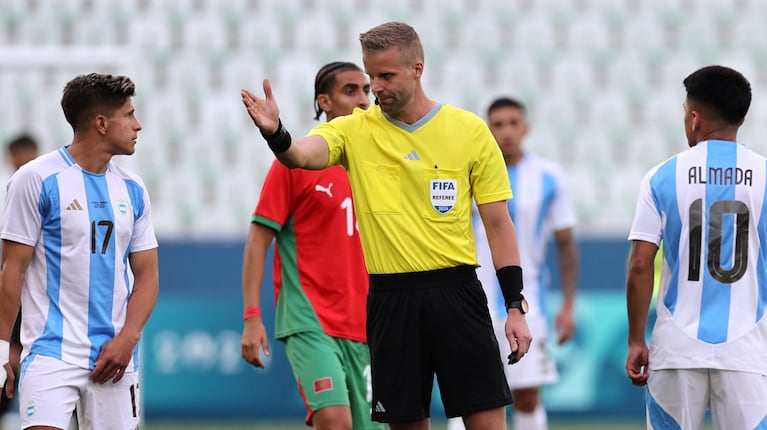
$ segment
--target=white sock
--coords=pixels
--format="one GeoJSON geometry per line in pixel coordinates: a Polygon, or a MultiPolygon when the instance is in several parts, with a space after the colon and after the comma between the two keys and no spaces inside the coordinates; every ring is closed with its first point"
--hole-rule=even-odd
{"type": "Polygon", "coordinates": [[[512,421],[514,430],[546,430],[548,429],[546,412],[542,405],[539,403],[534,411],[530,413],[523,412],[516,410],[514,410],[512,421]]]}
{"type": "Polygon", "coordinates": [[[449,418],[447,421],[447,430],[465,430],[465,426],[464,425],[463,420],[460,416],[455,418],[449,418]]]}

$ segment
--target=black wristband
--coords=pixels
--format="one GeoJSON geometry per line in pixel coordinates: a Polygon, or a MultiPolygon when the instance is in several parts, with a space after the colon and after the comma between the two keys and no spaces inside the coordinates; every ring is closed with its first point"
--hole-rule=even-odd
{"type": "Polygon", "coordinates": [[[505,302],[506,309],[509,309],[512,302],[524,299],[522,292],[523,288],[523,274],[521,266],[506,266],[496,271],[496,273],[505,302]]]}
{"type": "Polygon", "coordinates": [[[281,153],[287,151],[291,145],[292,139],[290,135],[287,131],[282,124],[281,120],[279,120],[278,127],[274,134],[268,135],[264,134],[263,131],[261,133],[268,145],[271,150],[275,153],[281,153]]]}

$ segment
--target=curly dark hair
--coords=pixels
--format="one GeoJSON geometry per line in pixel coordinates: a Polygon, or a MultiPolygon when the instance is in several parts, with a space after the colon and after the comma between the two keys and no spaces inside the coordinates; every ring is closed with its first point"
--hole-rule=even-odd
{"type": "Polygon", "coordinates": [[[737,125],[741,123],[749,109],[752,97],[750,82],[739,72],[725,66],[711,65],[697,70],[684,79],[683,83],[687,92],[687,98],[706,107],[722,120],[731,125],[737,125]]]}

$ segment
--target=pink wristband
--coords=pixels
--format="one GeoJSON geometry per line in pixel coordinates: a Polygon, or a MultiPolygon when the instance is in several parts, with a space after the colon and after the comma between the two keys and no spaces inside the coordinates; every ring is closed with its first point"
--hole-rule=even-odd
{"type": "Polygon", "coordinates": [[[257,306],[248,306],[250,307],[246,307],[243,313],[243,320],[246,320],[253,317],[259,317],[259,319],[262,315],[260,308],[257,306]]]}

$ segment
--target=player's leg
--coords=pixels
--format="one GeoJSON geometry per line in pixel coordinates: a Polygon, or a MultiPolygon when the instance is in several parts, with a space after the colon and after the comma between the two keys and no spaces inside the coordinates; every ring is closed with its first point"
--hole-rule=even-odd
{"type": "Polygon", "coordinates": [[[499,347],[488,310],[485,294],[479,282],[474,278],[469,280],[460,279],[451,286],[432,290],[433,294],[429,298],[432,305],[427,313],[432,329],[427,335],[433,344],[433,357],[437,371],[437,379],[439,384],[446,415],[450,417],[462,416],[467,429],[506,429],[506,405],[511,404],[511,395],[504,373],[504,365],[501,361],[499,347]]]}
{"type": "Polygon", "coordinates": [[[139,374],[135,372],[126,372],[121,380],[116,383],[109,381],[104,384],[98,384],[89,380],[83,389],[77,407],[77,417],[80,430],[98,430],[102,429],[127,430],[135,430],[140,422],[140,405],[139,374]]]}
{"type": "Polygon", "coordinates": [[[367,344],[345,339],[335,339],[343,353],[343,361],[347,384],[353,425],[353,430],[385,430],[384,424],[372,421],[372,387],[370,363],[370,353],[367,344]]]}
{"type": "Polygon", "coordinates": [[[659,430],[670,429],[698,429],[703,428],[706,410],[709,406],[709,371],[705,369],[672,369],[654,370],[650,369],[647,387],[647,425],[649,429],[659,430]]]}
{"type": "Polygon", "coordinates": [[[79,387],[87,382],[88,371],[78,367],[70,365],[51,357],[36,355],[29,355],[25,359],[21,367],[18,396],[21,415],[21,428],[30,429],[66,429],[79,395],[79,387]]]}
{"type": "Polygon", "coordinates": [[[767,428],[767,376],[751,372],[742,372],[718,370],[711,369],[711,412],[713,428],[717,430],[738,428],[749,429],[767,428]]]}
{"type": "Polygon", "coordinates": [[[307,409],[306,423],[316,429],[352,429],[352,419],[345,374],[342,359],[342,351],[337,344],[337,340],[321,332],[302,332],[290,336],[285,339],[286,353],[307,409]]]}
{"type": "MultiPolygon", "coordinates": [[[[548,325],[543,315],[528,315],[527,320],[528,326],[533,337],[533,341],[524,359],[513,365],[505,367],[506,378],[512,391],[514,402],[512,406],[514,408],[513,421],[515,430],[544,430],[548,429],[546,413],[540,395],[540,387],[555,383],[558,379],[558,372],[550,348],[548,337],[548,325]]],[[[505,336],[504,320],[496,320],[493,325],[503,357],[508,356],[510,349],[505,336]]]]}

